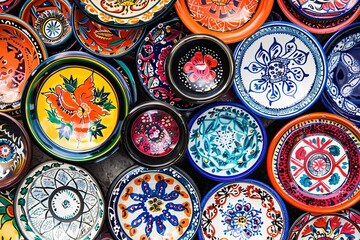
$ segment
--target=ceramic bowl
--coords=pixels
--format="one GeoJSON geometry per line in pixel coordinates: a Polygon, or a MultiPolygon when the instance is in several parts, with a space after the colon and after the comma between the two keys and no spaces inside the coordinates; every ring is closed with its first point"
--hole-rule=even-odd
{"type": "Polygon", "coordinates": [[[286,239],[289,226],[289,221],[287,211],[284,203],[277,193],[268,186],[261,182],[248,179],[234,181],[221,183],[210,190],[206,195],[201,202],[202,216],[198,233],[199,240],[226,239],[266,239],[281,240],[286,239]]]}
{"type": "Polygon", "coordinates": [[[156,101],[150,101],[142,103],[131,110],[124,122],[122,130],[122,136],[124,147],[131,158],[140,164],[149,167],[164,167],[172,164],[178,161],[184,156],[188,142],[188,132],[187,127],[180,113],[177,112],[174,108],[167,104],[156,101]]]}
{"type": "Polygon", "coordinates": [[[99,186],[91,174],[84,169],[76,166],[55,161],[49,161],[40,164],[33,168],[18,186],[14,202],[15,212],[15,218],[21,233],[26,239],[46,239],[50,240],[67,239],[78,239],[80,240],[93,239],[98,235],[105,220],[105,211],[104,199],[99,186]]]}
{"type": "Polygon", "coordinates": [[[268,150],[267,161],[267,167],[269,178],[274,187],[283,198],[294,206],[302,210],[315,213],[325,213],[336,212],[348,208],[357,203],[360,199],[360,180],[359,176],[360,162],[360,130],[350,121],[342,117],[329,113],[313,113],[298,117],[287,124],[276,134],[271,143],[268,150]]]}
{"type": "Polygon", "coordinates": [[[0,14],[0,49],[2,49],[2,58],[0,64],[1,68],[0,79],[0,112],[6,113],[13,116],[20,116],[20,103],[21,101],[23,88],[30,75],[37,66],[47,58],[47,51],[41,40],[28,24],[16,17],[8,14],[0,14]]]}
{"type": "Polygon", "coordinates": [[[255,34],[238,44],[235,50],[235,71],[234,88],[239,98],[250,110],[263,117],[271,119],[280,119],[293,117],[300,114],[308,109],[316,102],[323,91],[327,75],[327,62],[326,57],[321,46],[314,36],[305,30],[290,23],[280,22],[265,23],[255,34]]]}
{"type": "Polygon", "coordinates": [[[356,0],[352,0],[344,1],[340,0],[322,1],[315,1],[307,0],[303,1],[289,0],[276,0],[281,10],[290,21],[299,26],[315,34],[329,34],[340,30],[351,23],[356,20],[360,13],[360,2],[356,0]]]}
{"type": "Polygon", "coordinates": [[[14,7],[20,3],[20,0],[6,0],[4,1],[5,0],[1,1],[0,6],[0,13],[6,13],[11,11],[14,7]]]}
{"type": "Polygon", "coordinates": [[[211,1],[199,0],[180,0],[175,3],[175,8],[178,15],[187,28],[194,33],[203,34],[208,34],[216,37],[228,44],[238,42],[251,35],[266,21],[272,9],[274,0],[254,0],[238,1],[216,0],[211,1]]]}
{"type": "Polygon", "coordinates": [[[19,231],[19,229],[15,219],[14,210],[14,209],[15,188],[10,188],[7,190],[0,191],[0,218],[2,222],[0,230],[0,236],[5,237],[4,239],[11,239],[24,240],[19,231]]]}
{"type": "Polygon", "coordinates": [[[359,212],[353,209],[346,209],[336,213],[326,213],[319,215],[320,214],[305,213],[298,218],[293,224],[289,233],[289,240],[297,240],[320,239],[360,239],[360,216],[359,212]]]}
{"type": "Polygon", "coordinates": [[[122,173],[116,178],[109,189],[108,200],[108,223],[109,229],[115,239],[121,240],[126,239],[140,240],[143,239],[171,239],[188,240],[193,239],[199,226],[200,220],[200,195],[195,185],[189,176],[178,168],[173,167],[158,169],[150,169],[137,166],[133,166],[122,173]]]}
{"type": "Polygon", "coordinates": [[[267,149],[267,135],[262,123],[259,118],[252,114],[240,104],[229,102],[224,103],[216,103],[204,107],[195,114],[191,119],[188,126],[190,134],[187,149],[187,155],[190,162],[197,171],[204,176],[216,181],[222,181],[233,180],[246,177],[256,170],[263,160],[267,149]]]}
{"type": "Polygon", "coordinates": [[[80,52],[68,52],[55,55],[49,58],[34,71],[24,90],[26,98],[22,101],[23,121],[26,128],[36,144],[48,154],[60,160],[64,161],[80,163],[103,160],[117,150],[120,137],[120,131],[122,123],[129,110],[130,91],[120,73],[108,64],[88,54],[80,52]]]}
{"type": "Polygon", "coordinates": [[[325,89],[322,96],[322,101],[327,108],[334,113],[342,116],[354,122],[355,124],[360,125],[360,103],[359,99],[360,95],[360,79],[358,76],[360,72],[360,60],[359,49],[360,37],[358,33],[360,30],[360,23],[354,23],[338,32],[332,36],[325,45],[324,49],[329,63],[329,73],[326,82],[325,89]]]}
{"type": "Polygon", "coordinates": [[[177,96],[195,104],[200,104],[213,102],[226,93],[231,86],[234,74],[234,60],[230,48],[218,38],[209,35],[201,34],[192,34],[181,39],[171,50],[165,62],[165,66],[167,79],[170,86],[177,96]]]}

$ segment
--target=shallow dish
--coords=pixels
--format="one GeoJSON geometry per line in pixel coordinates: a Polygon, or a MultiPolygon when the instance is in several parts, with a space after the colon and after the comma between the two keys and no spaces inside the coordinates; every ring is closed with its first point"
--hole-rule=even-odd
{"type": "Polygon", "coordinates": [[[360,130],[350,121],[342,117],[329,113],[311,113],[313,114],[304,115],[293,120],[284,126],[276,135],[269,146],[267,158],[267,169],[269,178],[274,187],[283,198],[294,206],[302,210],[315,213],[326,213],[339,211],[348,208],[357,203],[360,199],[360,180],[359,176],[360,160],[360,155],[359,151],[360,143],[360,130]]]}
{"type": "Polygon", "coordinates": [[[14,210],[14,209],[15,188],[11,188],[7,190],[0,191],[0,218],[2,221],[0,229],[0,236],[5,237],[4,239],[11,239],[22,240],[24,239],[21,235],[19,231],[18,226],[15,219],[14,210]]]}
{"type": "Polygon", "coordinates": [[[137,166],[133,166],[122,173],[115,179],[110,188],[108,198],[108,223],[109,229],[115,239],[123,240],[126,239],[138,240],[145,239],[160,239],[164,238],[169,239],[188,240],[193,239],[199,226],[200,220],[200,195],[195,185],[190,178],[182,171],[178,168],[173,167],[158,169],[150,169],[137,166]]]}
{"type": "Polygon", "coordinates": [[[6,13],[12,10],[16,5],[20,3],[20,0],[5,0],[0,3],[0,13],[6,13]]]}
{"type": "Polygon", "coordinates": [[[121,125],[129,109],[130,92],[123,77],[113,67],[89,54],[78,52],[68,52],[55,55],[39,66],[30,77],[24,91],[26,98],[22,101],[23,121],[26,128],[36,144],[46,153],[63,161],[75,162],[100,161],[112,154],[118,149],[121,125]]]}
{"type": "Polygon", "coordinates": [[[296,116],[310,108],[317,100],[323,91],[327,75],[327,61],[321,46],[314,36],[301,28],[286,22],[273,22],[264,24],[259,30],[250,37],[239,43],[235,51],[235,70],[234,89],[240,99],[250,110],[263,117],[273,119],[277,119],[288,118],[296,116]]]}

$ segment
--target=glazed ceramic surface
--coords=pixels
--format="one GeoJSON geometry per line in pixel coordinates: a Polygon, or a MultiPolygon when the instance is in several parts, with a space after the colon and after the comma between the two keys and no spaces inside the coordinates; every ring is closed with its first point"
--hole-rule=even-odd
{"type": "Polygon", "coordinates": [[[360,145],[359,130],[349,121],[341,117],[328,113],[316,113],[309,115],[305,115],[296,119],[289,123],[281,129],[273,140],[269,148],[268,155],[268,171],[269,177],[275,187],[278,191],[288,202],[305,211],[320,212],[340,211],[356,203],[360,198],[360,180],[359,176],[360,160],[360,154],[358,150],[360,145]]]}
{"type": "Polygon", "coordinates": [[[327,43],[325,47],[325,52],[327,56],[329,64],[329,71],[323,96],[323,102],[329,109],[335,113],[345,117],[352,121],[358,125],[360,124],[360,101],[358,100],[360,95],[360,58],[359,54],[360,46],[360,36],[357,34],[360,29],[360,24],[353,24],[334,35],[327,43]]]}
{"type": "Polygon", "coordinates": [[[135,166],[120,175],[114,182],[110,191],[108,206],[109,226],[112,233],[116,239],[131,239],[135,240],[144,239],[171,239],[188,240],[193,238],[196,232],[200,222],[200,208],[199,195],[195,187],[189,177],[176,168],[151,169],[135,166]]]}
{"type": "Polygon", "coordinates": [[[266,133],[260,120],[252,115],[239,104],[231,103],[219,103],[204,108],[192,118],[189,125],[190,139],[187,149],[188,157],[190,161],[199,172],[212,179],[217,180],[225,180],[245,177],[255,170],[263,160],[266,145],[267,145],[266,133]]]}
{"type": "Polygon", "coordinates": [[[327,75],[327,62],[321,46],[311,34],[296,26],[285,22],[275,22],[266,24],[250,37],[246,39],[238,45],[235,51],[235,77],[234,84],[235,90],[241,101],[253,111],[263,117],[276,119],[292,117],[301,113],[308,109],[319,97],[324,87],[327,75]]]}
{"type": "Polygon", "coordinates": [[[171,9],[175,1],[173,0],[75,0],[74,2],[88,15],[96,21],[109,26],[116,27],[121,27],[128,28],[142,26],[150,24],[155,21],[162,17],[167,11],[171,9]]]}
{"type": "Polygon", "coordinates": [[[144,28],[128,29],[115,29],[109,28],[98,23],[94,21],[86,15],[79,9],[75,5],[73,9],[72,21],[74,28],[74,32],[76,37],[80,44],[86,48],[89,52],[102,57],[119,57],[124,55],[133,49],[141,39],[144,34],[144,28]]]}
{"type": "Polygon", "coordinates": [[[120,138],[120,130],[122,122],[128,112],[129,104],[129,91],[126,87],[126,83],[118,72],[106,63],[90,55],[78,52],[70,52],[50,57],[46,63],[41,65],[33,75],[25,89],[26,97],[21,108],[25,111],[24,120],[25,125],[38,145],[50,155],[65,161],[77,161],[99,160],[114,152],[118,148],[117,144],[120,138]],[[33,108],[34,105],[39,107],[33,108]]]}
{"type": "Polygon", "coordinates": [[[202,210],[201,227],[198,233],[200,239],[204,240],[241,239],[250,239],[254,240],[258,239],[279,240],[285,239],[287,235],[289,221],[286,208],[280,197],[268,186],[260,182],[252,180],[244,180],[240,181],[223,183],[216,186],[204,197],[201,204],[202,210]]]}
{"type": "Polygon", "coordinates": [[[335,213],[331,213],[320,215],[315,215],[310,213],[306,213],[299,217],[295,222],[292,227],[290,231],[289,240],[306,240],[337,239],[344,239],[351,240],[360,239],[360,213],[352,209],[347,209],[340,212],[335,213]]]}
{"type": "Polygon", "coordinates": [[[2,14],[0,17],[0,38],[1,60],[0,64],[1,68],[0,77],[0,111],[14,116],[20,114],[20,102],[24,86],[29,76],[36,67],[47,58],[47,53],[45,47],[35,32],[31,28],[30,26],[18,18],[7,14],[2,14]]]}
{"type": "Polygon", "coordinates": [[[70,3],[66,0],[28,0],[23,6],[21,10],[19,15],[21,19],[30,24],[40,37],[44,43],[48,47],[52,47],[60,45],[65,44],[72,34],[72,27],[70,23],[71,17],[71,7],[70,3]]]}
{"type": "Polygon", "coordinates": [[[79,167],[54,161],[49,161],[39,165],[30,171],[18,187],[15,201],[15,216],[21,232],[26,239],[45,239],[49,240],[68,239],[94,239],[100,231],[104,221],[104,200],[98,185],[92,176],[85,170],[79,167]]]}
{"type": "Polygon", "coordinates": [[[20,123],[16,120],[9,116],[3,113],[0,113],[0,189],[8,188],[19,182],[26,172],[30,164],[32,155],[30,139],[27,133],[20,123]]]}
{"type": "Polygon", "coordinates": [[[20,4],[20,0],[0,0],[0,13],[5,13],[11,11],[19,2],[20,4]]]}

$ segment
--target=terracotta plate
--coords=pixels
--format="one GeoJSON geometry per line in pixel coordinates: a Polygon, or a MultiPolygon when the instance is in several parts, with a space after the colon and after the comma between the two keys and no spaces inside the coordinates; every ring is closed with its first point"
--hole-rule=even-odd
{"type": "Polygon", "coordinates": [[[0,220],[1,218],[0,236],[5,237],[4,239],[24,240],[24,239],[20,233],[19,230],[18,226],[15,219],[14,210],[14,208],[15,188],[11,188],[11,189],[0,191],[0,220]]]}

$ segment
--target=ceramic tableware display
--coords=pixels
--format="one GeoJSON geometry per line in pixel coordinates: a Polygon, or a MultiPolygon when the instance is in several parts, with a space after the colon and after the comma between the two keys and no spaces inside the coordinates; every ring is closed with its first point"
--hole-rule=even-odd
{"type": "Polygon", "coordinates": [[[4,239],[8,239],[21,240],[25,239],[20,235],[19,229],[15,219],[14,210],[14,208],[15,188],[10,188],[12,189],[0,191],[0,217],[1,221],[0,230],[0,235],[4,239]]]}
{"type": "Polygon", "coordinates": [[[108,202],[108,223],[109,229],[115,239],[123,240],[160,239],[169,239],[188,240],[193,239],[200,224],[200,203],[199,194],[195,185],[190,178],[184,172],[177,168],[173,167],[158,169],[150,169],[137,166],[133,166],[122,173],[115,179],[109,191],[108,202]]]}
{"type": "Polygon", "coordinates": [[[231,86],[234,74],[234,61],[232,52],[228,46],[219,39],[210,35],[200,34],[191,34],[181,39],[172,49],[166,59],[165,66],[166,74],[169,85],[176,95],[183,99],[196,104],[210,103],[216,100],[226,93],[231,86]]]}
{"type": "Polygon", "coordinates": [[[281,240],[286,239],[289,226],[289,221],[287,211],[284,203],[277,193],[268,186],[258,181],[249,179],[245,179],[231,182],[225,182],[217,185],[209,191],[201,202],[202,216],[198,236],[200,240],[244,239],[254,240],[263,239],[281,240]]]}
{"type": "Polygon", "coordinates": [[[289,233],[288,240],[306,240],[337,239],[349,239],[347,240],[356,239],[360,239],[360,216],[359,212],[353,209],[346,209],[336,213],[326,213],[319,215],[317,214],[305,213],[298,218],[293,224],[289,233]]]}
{"type": "Polygon", "coordinates": [[[16,6],[20,3],[20,0],[1,0],[0,3],[0,13],[6,13],[11,11],[16,6]]]}
{"type": "Polygon", "coordinates": [[[20,19],[12,15],[6,14],[0,14],[0,41],[1,57],[0,64],[1,68],[0,77],[0,112],[3,112],[13,116],[20,116],[20,103],[24,86],[29,76],[37,66],[47,58],[47,51],[41,40],[31,27],[26,23],[20,19]]]}
{"type": "Polygon", "coordinates": [[[219,38],[226,43],[233,43],[238,42],[251,35],[266,21],[272,9],[274,0],[248,0],[238,1],[216,0],[180,0],[175,3],[175,8],[178,15],[187,28],[194,33],[208,34],[219,38]]]}
{"type": "Polygon", "coordinates": [[[36,144],[48,154],[60,160],[80,163],[89,161],[102,160],[117,150],[120,137],[120,131],[122,123],[129,110],[129,101],[131,92],[121,74],[108,64],[101,60],[89,54],[78,52],[68,52],[55,55],[38,67],[29,80],[24,90],[26,98],[22,101],[23,121],[26,128],[36,144]]]}
{"type": "Polygon", "coordinates": [[[125,119],[122,129],[122,140],[126,150],[132,159],[142,165],[149,167],[163,167],[171,165],[181,159],[185,154],[188,141],[188,132],[187,127],[180,113],[168,104],[156,101],[151,101],[142,103],[131,110],[131,111],[125,119]]]}
{"type": "Polygon", "coordinates": [[[259,30],[250,37],[239,43],[235,51],[235,71],[234,88],[240,100],[252,111],[261,116],[271,119],[278,119],[294,117],[307,110],[317,101],[323,90],[327,76],[327,61],[321,46],[315,38],[308,32],[292,24],[285,22],[273,22],[264,24],[259,30]]]}
{"type": "Polygon", "coordinates": [[[5,189],[10,187],[19,182],[26,173],[30,165],[31,160],[32,156],[32,149],[29,136],[23,127],[18,121],[11,117],[3,113],[0,113],[0,189],[5,189]]]}
{"type": "Polygon", "coordinates": [[[322,1],[304,0],[300,1],[294,0],[277,0],[278,5],[287,18],[295,24],[315,34],[326,34],[333,33],[340,30],[351,23],[356,20],[360,13],[360,1],[356,0],[334,0],[322,1]]]}
{"type": "Polygon", "coordinates": [[[360,199],[360,180],[359,176],[360,162],[360,130],[350,121],[342,117],[329,113],[313,113],[301,116],[291,121],[280,129],[269,146],[267,158],[267,169],[269,178],[274,187],[283,198],[294,206],[302,210],[315,213],[327,213],[339,211],[348,208],[357,203],[360,199]]]}
{"type": "Polygon", "coordinates": [[[104,199],[98,184],[92,176],[84,169],[76,166],[55,161],[49,161],[40,164],[32,169],[17,188],[16,197],[14,201],[15,205],[15,218],[21,233],[27,239],[45,239],[49,240],[70,239],[76,239],[80,240],[93,239],[98,235],[105,220],[105,211],[104,199]]]}
{"type": "Polygon", "coordinates": [[[360,103],[359,99],[360,95],[360,85],[360,37],[358,33],[360,30],[360,23],[354,23],[333,35],[333,37],[329,39],[324,48],[329,64],[329,73],[327,78],[324,92],[322,96],[323,103],[329,110],[354,122],[355,124],[360,125],[360,103]]]}
{"type": "Polygon", "coordinates": [[[226,103],[216,103],[204,107],[193,116],[189,124],[189,143],[187,147],[187,155],[190,162],[194,168],[204,176],[214,180],[221,181],[232,180],[245,177],[252,173],[261,163],[264,158],[267,147],[267,137],[266,132],[259,118],[250,113],[242,105],[235,103],[228,102],[226,103]]]}

